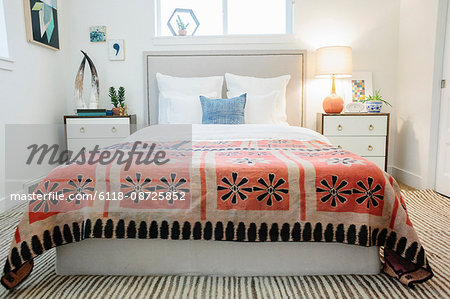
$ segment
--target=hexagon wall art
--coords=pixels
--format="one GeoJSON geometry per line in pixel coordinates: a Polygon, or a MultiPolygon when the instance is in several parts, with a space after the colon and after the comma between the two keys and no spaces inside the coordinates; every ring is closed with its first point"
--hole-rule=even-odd
{"type": "Polygon", "coordinates": [[[185,36],[189,34],[193,36],[197,30],[200,24],[197,18],[192,9],[176,8],[173,12],[167,23],[167,25],[174,37],[175,36],[185,36]]]}

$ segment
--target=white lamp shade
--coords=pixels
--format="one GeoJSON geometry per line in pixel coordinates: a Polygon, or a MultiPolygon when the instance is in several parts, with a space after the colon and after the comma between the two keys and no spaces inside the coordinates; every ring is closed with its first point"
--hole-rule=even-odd
{"type": "Polygon", "coordinates": [[[339,78],[347,77],[351,77],[352,73],[352,48],[344,46],[335,46],[331,47],[326,47],[320,48],[316,50],[315,65],[315,77],[329,77],[333,75],[339,78]]]}

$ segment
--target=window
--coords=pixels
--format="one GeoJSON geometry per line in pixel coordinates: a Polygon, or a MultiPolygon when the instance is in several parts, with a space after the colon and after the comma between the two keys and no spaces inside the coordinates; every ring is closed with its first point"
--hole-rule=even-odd
{"type": "Polygon", "coordinates": [[[4,11],[3,0],[0,0],[0,58],[8,58],[9,56],[6,28],[4,11]]]}
{"type": "Polygon", "coordinates": [[[195,36],[204,35],[250,35],[273,34],[293,34],[293,10],[294,0],[184,0],[156,0],[156,18],[157,36],[190,35],[195,31],[195,36]],[[196,22],[198,20],[199,25],[197,29],[196,22]]]}

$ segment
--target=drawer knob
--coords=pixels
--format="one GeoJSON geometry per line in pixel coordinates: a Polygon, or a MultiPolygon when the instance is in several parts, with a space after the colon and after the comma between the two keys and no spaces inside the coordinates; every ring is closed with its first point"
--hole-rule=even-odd
{"type": "Polygon", "coordinates": [[[374,126],[372,124],[369,126],[369,130],[372,131],[374,130],[374,126]]]}
{"type": "Polygon", "coordinates": [[[373,146],[371,145],[369,145],[368,148],[369,151],[373,151],[373,146]]]}
{"type": "Polygon", "coordinates": [[[338,131],[342,131],[343,129],[342,125],[338,125],[338,128],[337,126],[338,131]]]}
{"type": "Polygon", "coordinates": [[[80,128],[80,133],[85,133],[85,128],[83,127],[80,128]]]}
{"type": "Polygon", "coordinates": [[[113,126],[111,130],[114,134],[117,130],[116,127],[113,126]]]}

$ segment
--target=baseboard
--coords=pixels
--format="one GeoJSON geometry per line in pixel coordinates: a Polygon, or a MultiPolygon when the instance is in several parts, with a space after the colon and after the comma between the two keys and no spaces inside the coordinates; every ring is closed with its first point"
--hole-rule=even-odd
{"type": "Polygon", "coordinates": [[[386,172],[393,176],[393,166],[389,165],[387,167],[387,171],[386,172]]]}
{"type": "MultiPolygon", "coordinates": [[[[30,194],[34,191],[35,191],[37,187],[40,183],[46,177],[43,176],[36,178],[23,183],[23,189],[17,191],[13,193],[22,195],[26,194],[30,194]]],[[[0,198],[0,213],[6,212],[7,211],[24,202],[21,200],[13,200],[10,198],[11,194],[9,194],[4,197],[0,198]]]]}
{"type": "MultiPolygon", "coordinates": [[[[0,213],[3,213],[13,208],[22,203],[24,202],[20,200],[12,200],[10,199],[10,195],[6,195],[8,196],[2,197],[0,199],[0,213]]],[[[16,192],[18,194],[25,194],[27,193],[23,190],[16,192]]]]}
{"type": "Polygon", "coordinates": [[[416,174],[406,170],[400,168],[395,166],[391,166],[392,176],[397,180],[405,184],[417,189],[422,189],[424,185],[423,178],[420,176],[416,174]]]}

